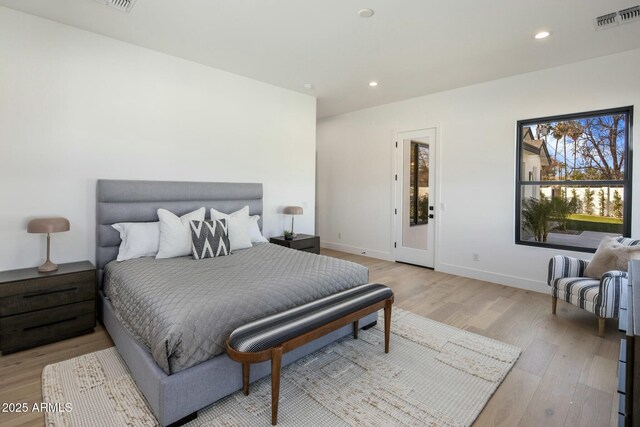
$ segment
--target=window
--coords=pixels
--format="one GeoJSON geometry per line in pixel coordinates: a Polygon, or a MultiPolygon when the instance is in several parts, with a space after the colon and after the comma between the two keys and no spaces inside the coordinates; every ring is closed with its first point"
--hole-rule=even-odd
{"type": "Polygon", "coordinates": [[[631,160],[630,153],[633,106],[617,109],[520,121],[518,122],[516,200],[516,244],[552,247],[589,252],[593,252],[604,236],[629,236],[631,229],[631,160]]]}
{"type": "Polygon", "coordinates": [[[412,141],[411,144],[410,169],[410,205],[409,209],[410,215],[410,226],[428,224],[429,204],[429,148],[427,144],[420,143],[412,141]]]}

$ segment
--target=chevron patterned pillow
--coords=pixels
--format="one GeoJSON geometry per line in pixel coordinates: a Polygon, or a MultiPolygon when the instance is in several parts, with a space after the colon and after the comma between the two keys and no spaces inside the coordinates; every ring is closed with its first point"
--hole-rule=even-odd
{"type": "Polygon", "coordinates": [[[230,245],[228,235],[228,225],[226,220],[222,219],[223,220],[203,221],[190,220],[190,224],[192,241],[192,254],[194,259],[202,259],[228,255],[230,252],[230,245]]]}

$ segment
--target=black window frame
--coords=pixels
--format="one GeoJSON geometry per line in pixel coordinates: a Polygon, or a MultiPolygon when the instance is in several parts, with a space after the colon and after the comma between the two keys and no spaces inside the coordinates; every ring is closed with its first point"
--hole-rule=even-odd
{"type": "MultiPolygon", "coordinates": [[[[528,126],[544,123],[575,120],[609,115],[622,114],[627,115],[626,133],[626,162],[624,170],[624,182],[623,237],[631,237],[632,205],[632,181],[633,145],[632,141],[633,129],[633,105],[624,107],[544,117],[517,121],[516,136],[516,175],[515,184],[516,188],[515,213],[515,244],[581,252],[594,253],[596,248],[555,244],[546,242],[526,241],[521,239],[521,231],[522,187],[523,183],[530,185],[575,185],[576,181],[569,180],[555,181],[527,181],[522,179],[522,146],[524,135],[523,129],[528,126]]],[[[619,181],[589,181],[585,180],[578,182],[595,185],[619,184],[619,181]]]]}

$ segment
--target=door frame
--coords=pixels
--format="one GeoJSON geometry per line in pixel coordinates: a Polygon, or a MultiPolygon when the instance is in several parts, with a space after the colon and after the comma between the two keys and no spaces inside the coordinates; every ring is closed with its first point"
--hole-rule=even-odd
{"type": "Polygon", "coordinates": [[[431,124],[414,128],[395,130],[393,131],[390,145],[391,149],[391,195],[390,252],[392,261],[397,262],[396,251],[396,244],[398,240],[396,219],[397,215],[395,210],[399,207],[396,204],[398,199],[397,194],[396,175],[403,172],[397,170],[397,157],[399,152],[397,149],[400,142],[400,134],[412,132],[421,132],[428,131],[433,129],[435,133],[435,144],[436,148],[435,165],[435,172],[434,172],[436,183],[435,187],[434,208],[435,219],[434,224],[434,270],[440,271],[440,235],[441,215],[443,211],[441,204],[441,197],[442,189],[441,176],[442,142],[442,126],[431,124]]]}

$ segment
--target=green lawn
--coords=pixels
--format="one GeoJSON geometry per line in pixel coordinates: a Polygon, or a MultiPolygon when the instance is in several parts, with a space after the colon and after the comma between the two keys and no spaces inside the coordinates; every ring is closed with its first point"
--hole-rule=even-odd
{"type": "Polygon", "coordinates": [[[568,220],[581,221],[592,222],[612,224],[623,224],[622,219],[606,217],[598,216],[594,215],[578,214],[572,214],[568,216],[568,220]]]}

